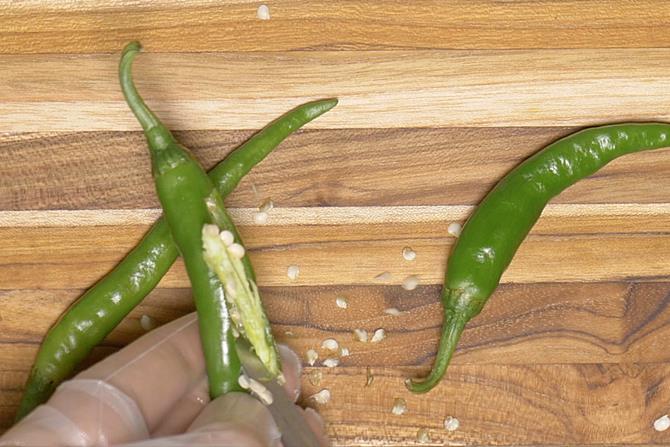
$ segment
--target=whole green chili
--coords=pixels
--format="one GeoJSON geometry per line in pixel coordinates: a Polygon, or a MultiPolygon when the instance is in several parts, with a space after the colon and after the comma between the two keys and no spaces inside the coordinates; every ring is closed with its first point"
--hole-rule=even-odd
{"type": "Polygon", "coordinates": [[[585,129],[554,142],[528,159],[510,172],[491,190],[467,221],[449,257],[442,297],[444,322],[435,363],[428,377],[419,381],[409,379],[406,384],[411,391],[420,393],[430,391],[443,377],[461,334],[467,322],[479,313],[498,285],[501,277],[521,243],[537,220],[549,200],[579,180],[594,173],[615,158],[630,153],[670,146],[670,125],[661,123],[627,123],[585,129]]]}
{"type": "MultiPolygon", "coordinates": [[[[123,320],[158,283],[174,262],[178,253],[165,220],[161,218],[151,228],[137,246],[106,275],[71,305],[47,333],[38,352],[23,394],[16,417],[17,421],[49,398],[57,386],[71,374],[79,363],[123,320]]],[[[247,173],[287,137],[307,123],[327,112],[337,104],[336,98],[310,102],[299,106],[269,124],[234,151],[210,171],[209,175],[223,197],[227,196],[247,173]]]]}
{"type": "Polygon", "coordinates": [[[211,180],[189,151],[178,143],[171,133],[146,105],[133,84],[131,70],[133,60],[140,49],[139,42],[132,42],[124,48],[119,68],[120,83],[126,101],[143,128],[151,156],[153,177],[158,197],[172,236],[184,262],[191,285],[197,313],[208,380],[210,397],[215,398],[230,391],[240,390],[238,383],[241,367],[235,346],[232,323],[225,300],[224,286],[207,264],[202,253],[202,229],[204,225],[215,223],[208,204],[212,204],[215,209],[223,209],[222,199],[211,180]]]}

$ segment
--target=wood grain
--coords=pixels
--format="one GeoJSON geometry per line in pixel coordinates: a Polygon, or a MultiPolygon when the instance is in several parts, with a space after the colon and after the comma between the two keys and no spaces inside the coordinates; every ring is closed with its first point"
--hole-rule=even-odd
{"type": "MultiPolygon", "coordinates": [[[[442,284],[447,255],[454,238],[448,235],[449,220],[438,220],[432,222],[328,225],[244,226],[240,229],[259,277],[259,284],[266,286],[288,285],[375,284],[377,275],[386,271],[392,274],[390,283],[399,285],[407,275],[419,275],[422,284],[442,284]],[[418,254],[416,261],[406,262],[400,253],[405,246],[411,246],[418,254]],[[286,271],[289,265],[299,265],[300,275],[296,281],[289,280],[286,271]]],[[[591,281],[635,279],[667,281],[670,246],[668,218],[626,216],[633,230],[626,233],[618,216],[586,218],[562,215],[555,219],[547,218],[536,234],[532,233],[522,246],[503,278],[503,282],[591,281]],[[596,232],[575,232],[582,224],[596,232]],[[643,230],[649,221],[656,227],[648,233],[643,230]],[[644,262],[631,262],[630,259],[644,259],[644,262]]],[[[114,266],[147,230],[147,226],[119,226],[110,227],[86,227],[0,228],[0,239],[13,242],[0,246],[0,289],[67,288],[88,286],[114,266]]],[[[184,287],[189,284],[182,264],[178,261],[161,283],[164,287],[184,287]]]]}
{"type": "MultiPolygon", "coordinates": [[[[152,107],[170,128],[181,130],[214,129],[256,129],[265,124],[268,115],[275,116],[298,104],[317,98],[338,97],[340,102],[336,109],[312,123],[312,128],[343,128],[577,126],[616,121],[670,120],[665,92],[670,91],[670,53],[665,49],[631,49],[583,50],[453,51],[410,51],[400,52],[368,51],[352,52],[332,51],[273,53],[248,53],[147,54],[137,60],[135,75],[139,89],[152,107]]],[[[97,130],[138,130],[139,126],[123,101],[117,82],[118,54],[81,57],[54,55],[1,55],[0,92],[0,132],[88,131],[97,130]]]]}
{"type": "Polygon", "coordinates": [[[426,1],[374,0],[337,2],[296,0],[273,0],[265,3],[270,7],[271,21],[262,21],[255,18],[259,2],[237,0],[220,2],[201,0],[185,3],[174,0],[160,0],[145,4],[127,0],[108,2],[92,0],[63,4],[32,1],[6,6],[0,19],[0,51],[6,53],[88,53],[117,51],[129,40],[140,39],[153,51],[196,51],[237,52],[329,49],[348,50],[357,49],[460,48],[467,49],[664,47],[670,42],[662,30],[670,18],[670,9],[665,3],[649,0],[613,3],[604,0],[572,1],[502,2],[487,0],[426,1]]]}
{"type": "MultiPolygon", "coordinates": [[[[322,339],[333,337],[351,349],[352,356],[342,358],[342,368],[322,368],[323,379],[318,386],[305,382],[307,396],[325,387],[333,392],[332,402],[318,408],[329,422],[329,431],[340,445],[356,445],[374,439],[385,441],[385,445],[404,445],[416,436],[417,427],[428,427],[435,440],[502,445],[535,444],[542,439],[553,444],[626,441],[627,445],[668,439],[661,433],[655,433],[650,424],[663,413],[670,392],[667,367],[668,354],[662,341],[670,331],[669,284],[595,284],[547,284],[502,286],[483,313],[468,326],[447,378],[439,388],[429,395],[415,396],[403,390],[402,378],[425,373],[434,353],[440,315],[436,287],[424,287],[410,297],[398,287],[372,287],[266,288],[262,291],[277,337],[300,353],[319,348],[322,339]],[[354,342],[351,333],[354,328],[373,329],[384,326],[388,338],[377,344],[354,342]],[[462,429],[450,435],[440,426],[447,415],[459,417],[462,429]],[[390,413],[395,397],[407,399],[409,413],[401,418],[390,413]],[[371,366],[375,380],[371,388],[364,388],[366,366],[371,366]],[[346,310],[334,306],[337,295],[346,296],[349,306],[346,310]],[[392,305],[404,311],[400,316],[385,315],[382,310],[392,305]],[[523,408],[522,416],[509,417],[510,408],[523,408]]],[[[76,290],[4,292],[0,297],[4,317],[0,320],[2,373],[0,383],[0,425],[6,426],[12,415],[36,345],[49,324],[80,291],[76,290]],[[23,323],[28,316],[36,323],[27,329],[23,323]]],[[[93,357],[98,358],[144,334],[138,322],[140,315],[151,315],[160,324],[193,310],[188,289],[156,289],[109,338],[93,357]]]]}
{"type": "MultiPolygon", "coordinates": [[[[322,368],[323,377],[318,387],[305,381],[305,394],[309,395],[323,388],[331,389],[332,401],[317,408],[328,422],[328,434],[342,446],[378,445],[397,446],[417,445],[416,437],[419,427],[428,427],[435,446],[450,442],[454,445],[590,445],[599,444],[633,445],[644,444],[667,445],[667,433],[656,433],[652,427],[653,421],[665,412],[670,389],[668,368],[666,364],[579,364],[575,365],[455,365],[441,387],[429,395],[413,395],[404,390],[403,381],[414,370],[393,368],[373,369],[374,384],[365,389],[365,369],[352,367],[330,369],[322,368]],[[409,413],[399,417],[390,413],[396,397],[406,398],[409,413]],[[442,424],[446,416],[457,417],[462,425],[454,434],[445,431],[442,424]]],[[[0,424],[6,425],[19,393],[3,392],[0,398],[0,424]]],[[[6,375],[4,379],[12,383],[12,375],[6,375]]]]}
{"type": "MultiPolygon", "coordinates": [[[[30,364],[43,334],[68,304],[120,260],[159,215],[143,136],[121,97],[116,74],[119,50],[131,39],[140,39],[148,50],[138,58],[134,71],[140,92],[208,168],[273,118],[307,100],[337,95],[341,104],[290,138],[245,178],[227,202],[249,246],[276,336],[303,355],[310,348],[318,349],[323,339],[333,337],[352,351],[339,368],[316,367],[324,375],[319,385],[310,384],[308,367],[302,380],[306,397],[324,387],[332,390],[332,402],[319,406],[335,446],[418,445],[417,430],[428,428],[433,445],[616,446],[670,446],[670,431],[654,432],[653,421],[670,411],[670,360],[664,340],[670,335],[670,149],[623,157],[560,195],[548,206],[484,311],[468,325],[445,381],[430,395],[410,396],[401,381],[427,372],[435,354],[440,322],[439,294],[447,252],[455,240],[446,233],[449,223],[462,222],[501,175],[552,140],[585,126],[610,122],[670,119],[669,4],[651,1],[557,0],[519,1],[269,0],[271,21],[256,19],[257,2],[251,0],[19,2],[0,1],[0,275],[0,430],[10,425],[30,364]],[[351,331],[384,328],[388,338],[373,344],[354,341],[351,331]],[[254,224],[255,208],[268,197],[276,203],[266,226],[254,224]],[[395,397],[406,398],[409,412],[400,418],[390,413],[395,397]],[[410,293],[398,286],[406,275],[419,274],[420,286],[410,293]],[[461,427],[451,434],[442,425],[446,416],[458,417],[461,427]],[[285,272],[290,263],[301,266],[298,281],[289,281],[285,272]],[[417,251],[416,261],[406,262],[400,253],[406,245],[417,251]],[[364,388],[367,366],[376,377],[372,387],[364,388]],[[337,295],[349,300],[347,310],[334,306],[337,295]],[[397,317],[383,313],[388,306],[402,310],[397,317]],[[374,280],[383,271],[392,273],[388,281],[374,280]]],[[[82,369],[144,334],[138,320],[145,314],[161,324],[193,310],[183,266],[178,262],[154,292],[90,355],[82,369]]]]}
{"type": "MultiPolygon", "coordinates": [[[[312,207],[428,205],[473,205],[479,202],[490,188],[506,173],[523,160],[549,143],[572,132],[575,128],[451,128],[429,129],[408,128],[404,129],[363,129],[307,130],[293,135],[247,175],[226,202],[230,207],[255,207],[270,197],[277,207],[312,207]],[[414,156],[406,156],[410,147],[414,156]]],[[[150,166],[143,135],[133,132],[87,132],[83,133],[12,134],[0,135],[0,210],[51,209],[125,209],[158,207],[150,172],[150,166]]],[[[553,203],[667,203],[670,189],[670,149],[628,155],[616,160],[594,175],[574,185],[555,199],[553,203]],[[654,175],[649,175],[648,167],[654,165],[654,175]]],[[[251,134],[244,131],[189,131],[176,134],[180,141],[192,150],[205,167],[211,168],[251,134]]]]}
{"type": "MultiPolygon", "coordinates": [[[[501,286],[481,315],[469,324],[454,359],[454,364],[497,364],[658,363],[670,361],[670,356],[662,341],[670,332],[670,286],[667,282],[641,283],[593,283],[511,284],[501,286]]],[[[438,286],[421,286],[412,294],[397,286],[331,286],[313,287],[265,287],[261,290],[276,336],[302,353],[314,348],[324,357],[328,352],[320,348],[323,339],[334,338],[351,350],[351,356],[341,358],[343,366],[420,366],[425,370],[434,356],[441,319],[438,286]],[[361,343],[352,335],[355,328],[372,332],[382,326],[388,337],[381,343],[361,343]],[[346,309],[336,308],[335,299],[343,296],[350,306],[346,309]],[[401,315],[387,315],[384,310],[391,307],[399,308],[401,315]]],[[[82,291],[78,289],[46,290],[6,290],[0,294],[0,343],[17,342],[21,347],[6,346],[4,363],[27,372],[34,351],[47,329],[82,291]],[[28,327],[24,323],[29,316],[36,322],[28,327]],[[20,358],[11,352],[31,352],[20,358]]],[[[103,346],[110,348],[121,347],[144,334],[139,322],[141,315],[149,315],[160,325],[194,310],[189,288],[166,289],[160,288],[151,293],[107,339],[103,346]]]]}

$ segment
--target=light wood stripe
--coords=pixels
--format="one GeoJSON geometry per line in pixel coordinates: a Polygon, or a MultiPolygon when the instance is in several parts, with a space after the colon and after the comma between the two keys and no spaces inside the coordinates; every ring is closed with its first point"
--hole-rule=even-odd
{"type": "MultiPolygon", "coordinates": [[[[369,224],[240,226],[240,230],[250,253],[260,284],[264,286],[299,286],[314,285],[381,284],[374,278],[385,270],[393,274],[388,284],[400,284],[407,275],[420,275],[421,284],[442,284],[447,256],[455,239],[446,231],[450,221],[437,220],[430,222],[390,222],[369,224]],[[406,262],[400,253],[405,246],[411,246],[418,254],[416,261],[406,262]],[[286,276],[289,265],[299,265],[300,278],[293,282],[286,276]]],[[[669,280],[667,255],[670,251],[670,219],[652,216],[609,216],[544,217],[525,240],[503,278],[503,282],[520,283],[533,283],[554,281],[669,280]]],[[[116,226],[46,227],[0,227],[0,240],[9,241],[0,246],[0,289],[68,288],[87,287],[110,269],[134,246],[147,229],[148,225],[116,226]]],[[[179,260],[161,283],[165,287],[187,287],[189,283],[179,260]]]]}
{"type": "MultiPolygon", "coordinates": [[[[327,225],[361,225],[403,223],[419,223],[464,221],[472,212],[475,206],[385,206],[381,207],[301,207],[273,208],[268,214],[268,223],[260,225],[255,222],[255,216],[258,212],[258,208],[233,208],[227,209],[237,224],[243,226],[327,225]]],[[[149,225],[162,215],[159,209],[118,210],[101,209],[99,210],[47,210],[25,211],[0,211],[0,228],[23,227],[39,228],[46,227],[79,227],[125,225],[149,225]]],[[[542,215],[555,218],[564,217],[606,217],[652,216],[663,218],[670,215],[670,203],[645,204],[629,203],[615,204],[548,204],[542,215]]]]}
{"type": "Polygon", "coordinates": [[[7,53],[82,53],[119,51],[124,42],[138,38],[155,51],[233,51],[238,52],[330,49],[349,50],[354,49],[463,48],[470,49],[493,48],[567,48],[661,47],[670,45],[669,37],[659,31],[667,24],[670,13],[665,3],[652,0],[617,2],[615,11],[608,0],[545,0],[529,2],[499,2],[492,0],[453,0],[447,3],[430,0],[366,0],[333,2],[326,0],[274,0],[266,2],[270,6],[271,20],[263,21],[256,19],[257,2],[237,0],[216,1],[200,0],[186,3],[173,0],[160,0],[147,3],[129,0],[60,2],[43,3],[37,0],[14,2],[4,0],[0,27],[1,51],[7,53]]]}
{"type": "MultiPolygon", "coordinates": [[[[339,97],[341,105],[309,126],[316,128],[375,128],[469,126],[479,127],[583,125],[626,120],[669,120],[670,52],[664,49],[641,49],[637,50],[564,50],[481,52],[447,51],[381,52],[336,52],[284,53],[280,56],[259,54],[148,54],[138,59],[136,75],[140,90],[171,129],[256,129],[263,125],[268,114],[277,115],[298,104],[319,97],[339,97]]],[[[118,54],[83,57],[6,55],[1,57],[0,85],[8,86],[0,91],[0,131],[46,131],[137,130],[138,125],[122,100],[117,79],[118,54]]]]}

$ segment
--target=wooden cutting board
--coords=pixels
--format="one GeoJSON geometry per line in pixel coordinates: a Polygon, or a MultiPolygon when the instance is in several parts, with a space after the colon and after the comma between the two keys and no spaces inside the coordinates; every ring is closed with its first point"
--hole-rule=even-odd
{"type": "MultiPolygon", "coordinates": [[[[487,308],[468,326],[445,381],[429,395],[413,396],[403,386],[404,377],[426,374],[434,357],[441,318],[439,294],[447,253],[454,240],[447,230],[450,223],[463,221],[500,176],[546,144],[583,126],[629,120],[670,120],[670,6],[664,2],[552,1],[268,1],[271,20],[257,19],[258,2],[247,1],[57,2],[5,2],[0,11],[0,427],[8,428],[39,341],[60,313],[130,250],[159,214],[144,140],[118,89],[116,70],[120,49],[130,39],[140,39],[147,51],[137,59],[135,78],[147,101],[209,168],[258,129],[285,111],[310,99],[337,96],[341,104],[290,138],[246,177],[227,201],[248,245],[277,337],[303,355],[326,339],[335,338],[352,353],[337,368],[305,367],[304,395],[328,388],[333,399],[323,406],[305,399],[325,417],[334,446],[414,445],[420,428],[428,431],[432,445],[669,445],[670,431],[656,433],[652,423],[670,410],[670,149],[627,156],[573,187],[552,202],[520,250],[487,308]],[[376,344],[356,342],[352,330],[385,328],[387,338],[376,344]],[[266,225],[254,225],[254,209],[267,198],[275,202],[266,225]],[[411,292],[399,286],[407,275],[419,276],[420,286],[411,292]],[[396,397],[407,400],[407,414],[398,417],[391,412],[396,397]],[[449,433],[442,424],[449,415],[461,421],[458,429],[449,433]],[[301,275],[293,282],[286,274],[289,265],[299,265],[301,275]],[[319,386],[306,379],[315,368],[324,374],[319,386]],[[414,262],[402,259],[404,246],[418,253],[414,262]],[[336,297],[346,297],[348,309],[337,308],[336,297]],[[399,308],[400,316],[385,314],[389,307],[399,308]],[[368,368],[375,381],[365,388],[368,368]]],[[[182,264],[177,263],[160,285],[95,352],[89,364],[143,334],[139,319],[145,314],[162,324],[194,309],[182,264]]]]}

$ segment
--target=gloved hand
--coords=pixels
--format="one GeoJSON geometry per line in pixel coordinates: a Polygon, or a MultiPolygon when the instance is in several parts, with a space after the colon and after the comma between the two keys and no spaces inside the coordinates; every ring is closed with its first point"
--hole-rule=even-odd
{"type": "MultiPolygon", "coordinates": [[[[190,314],[154,330],[70,380],[61,384],[48,402],[38,407],[0,438],[0,446],[70,446],[123,445],[127,447],[215,445],[219,446],[250,447],[281,446],[280,433],[268,409],[254,397],[245,393],[229,393],[210,402],[196,315],[190,314]]],[[[284,375],[286,379],[285,389],[295,402],[300,392],[300,361],[294,352],[284,346],[280,346],[284,375]]],[[[307,424],[316,434],[322,445],[327,445],[323,421],[313,409],[301,410],[307,424]]]]}

